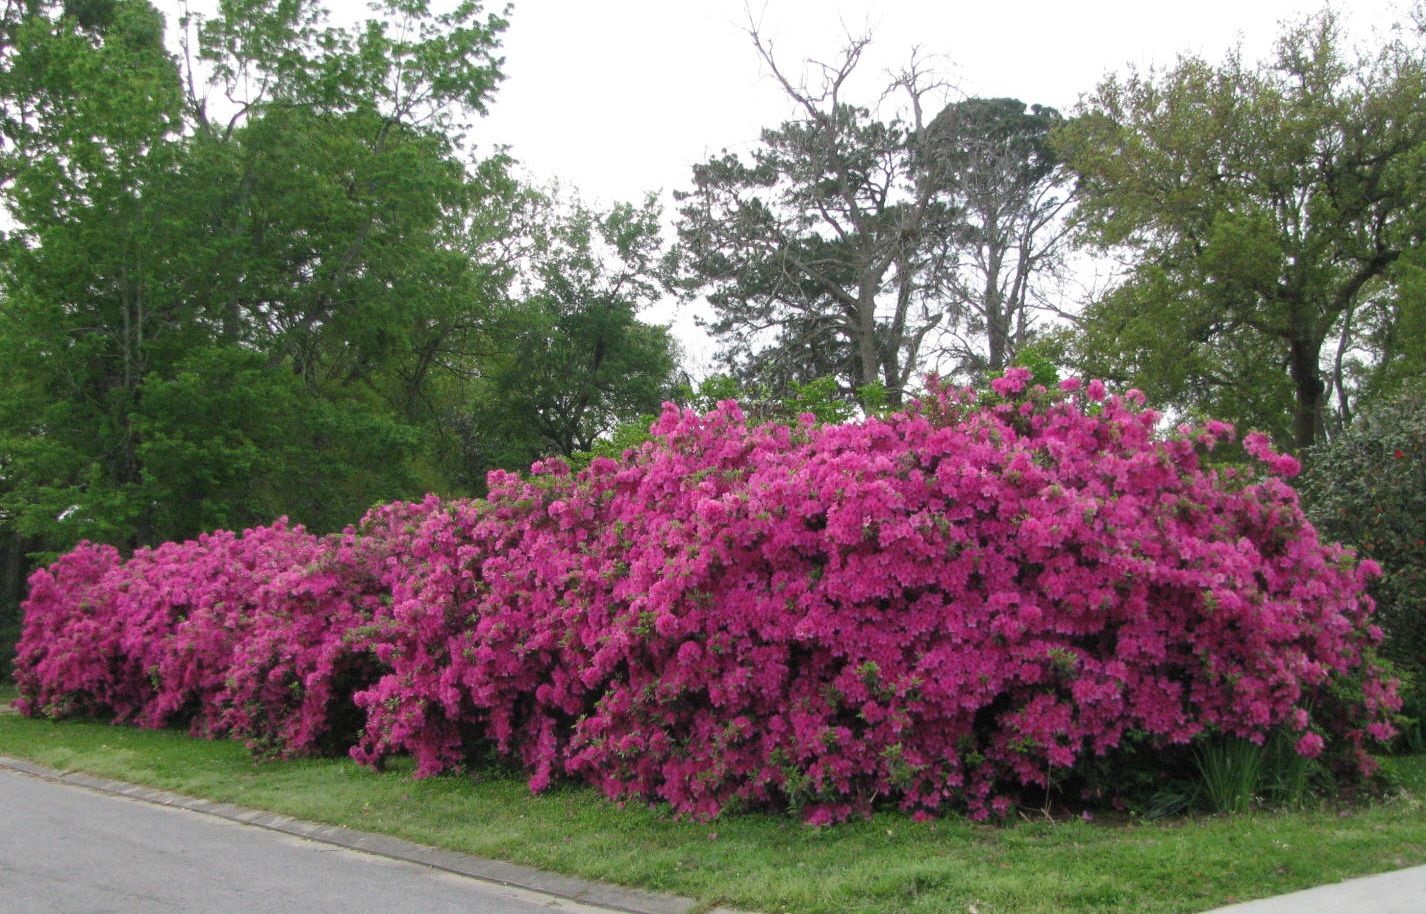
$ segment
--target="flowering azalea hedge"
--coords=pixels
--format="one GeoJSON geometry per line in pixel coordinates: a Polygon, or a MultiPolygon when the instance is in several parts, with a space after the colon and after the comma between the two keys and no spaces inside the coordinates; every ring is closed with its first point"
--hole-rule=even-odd
{"type": "Polygon", "coordinates": [[[493,473],[488,499],[383,506],[342,536],[319,538],[284,524],[141,551],[125,562],[112,548],[85,544],[33,576],[16,671],[24,713],[108,715],[144,726],[186,725],[205,735],[233,734],[264,750],[292,755],[343,748],[368,765],[409,753],[425,777],[492,751],[520,762],[537,791],[556,778],[581,778],[613,797],[660,798],[687,815],[710,816],[732,806],[796,806],[813,821],[834,821],[886,799],[918,813],[963,807],[978,817],[1007,811],[1021,791],[1055,781],[1131,741],[1171,746],[1222,733],[1258,741],[1286,729],[1307,757],[1329,750],[1367,768],[1366,741],[1388,737],[1399,700],[1370,658],[1379,633],[1362,589],[1375,567],[1319,540],[1284,480],[1297,466],[1256,435],[1245,440],[1253,468],[1208,470],[1201,454],[1233,434],[1222,422],[1162,436],[1139,395],[1107,396],[1099,383],[1027,389],[1028,371],[1010,370],[987,395],[942,386],[901,414],[844,425],[749,426],[731,402],[704,416],[667,407],[649,442],[618,461],[599,459],[577,474],[555,461],[537,465],[529,478],[493,473]]]}

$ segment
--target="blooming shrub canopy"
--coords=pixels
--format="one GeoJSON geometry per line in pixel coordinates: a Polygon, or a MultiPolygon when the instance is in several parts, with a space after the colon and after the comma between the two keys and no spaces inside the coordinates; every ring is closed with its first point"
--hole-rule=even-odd
{"type": "Polygon", "coordinates": [[[184,722],[203,734],[235,733],[259,748],[298,754],[346,744],[367,765],[407,752],[425,777],[491,750],[520,762],[537,791],[559,777],[583,779],[611,796],[663,799],[682,813],[708,817],[730,807],[794,805],[813,821],[830,822],[888,800],[920,814],[965,807],[978,817],[1007,811],[1021,790],[1046,784],[1134,738],[1179,745],[1217,732],[1259,741],[1286,727],[1305,756],[1332,749],[1368,766],[1366,740],[1388,737],[1398,698],[1370,661],[1377,631],[1363,587],[1375,568],[1318,539],[1285,481],[1297,463],[1249,435],[1253,469],[1206,469],[1201,454],[1234,433],[1221,422],[1162,436],[1137,392],[1110,397],[1099,382],[1027,388],[1028,371],[1012,369],[984,396],[941,385],[902,414],[841,425],[749,426],[733,402],[701,415],[667,406],[646,445],[573,474],[562,462],[537,464],[529,478],[493,473],[487,500],[386,505],[343,536],[322,539],[283,525],[142,551],[124,563],[112,549],[85,544],[33,578],[16,673],[26,714],[109,714],[150,727],[184,722]]]}

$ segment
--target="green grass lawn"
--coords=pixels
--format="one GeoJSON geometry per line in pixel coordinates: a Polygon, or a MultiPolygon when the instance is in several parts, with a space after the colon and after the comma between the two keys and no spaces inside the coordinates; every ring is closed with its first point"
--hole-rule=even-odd
{"type": "Polygon", "coordinates": [[[1426,755],[1386,760],[1401,789],[1388,800],[1362,807],[1141,823],[1019,821],[1009,826],[985,826],[954,818],[925,824],[890,812],[846,825],[816,829],[782,816],[738,815],[707,823],[676,821],[663,810],[611,805],[586,788],[566,786],[532,797],[518,777],[500,773],[413,781],[408,767],[375,774],[343,759],[255,763],[240,744],[82,722],[54,723],[0,715],[0,753],[100,775],[536,866],[766,912],[981,912],[1187,912],[1426,862],[1426,755]]]}

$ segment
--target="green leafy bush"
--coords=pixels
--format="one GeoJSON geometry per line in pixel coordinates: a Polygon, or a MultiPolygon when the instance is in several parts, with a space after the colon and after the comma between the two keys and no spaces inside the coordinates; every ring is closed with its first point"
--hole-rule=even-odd
{"type": "Polygon", "coordinates": [[[1380,649],[1402,675],[1407,714],[1416,718],[1407,735],[1419,748],[1426,709],[1426,384],[1416,384],[1384,400],[1360,416],[1348,429],[1308,453],[1308,470],[1300,485],[1309,515],[1325,539],[1345,542],[1382,565],[1383,573],[1370,589],[1378,605],[1377,619],[1387,635],[1380,649]]]}

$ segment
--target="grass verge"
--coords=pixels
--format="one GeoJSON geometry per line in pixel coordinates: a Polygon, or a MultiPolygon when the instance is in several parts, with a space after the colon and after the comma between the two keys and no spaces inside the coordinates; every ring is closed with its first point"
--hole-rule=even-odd
{"type": "Polygon", "coordinates": [[[81,722],[54,723],[0,715],[0,754],[323,822],[383,833],[451,849],[758,911],[818,914],[825,912],[1020,912],[1187,912],[1426,862],[1426,755],[1389,759],[1386,764],[1402,786],[1396,797],[1371,806],[1129,824],[1024,821],[1005,827],[977,825],[957,818],[920,824],[892,812],[834,828],[813,829],[781,816],[740,815],[708,823],[676,821],[663,810],[611,805],[586,788],[565,786],[531,797],[519,777],[496,772],[414,781],[404,766],[376,774],[343,759],[256,763],[240,744],[81,722]]]}

